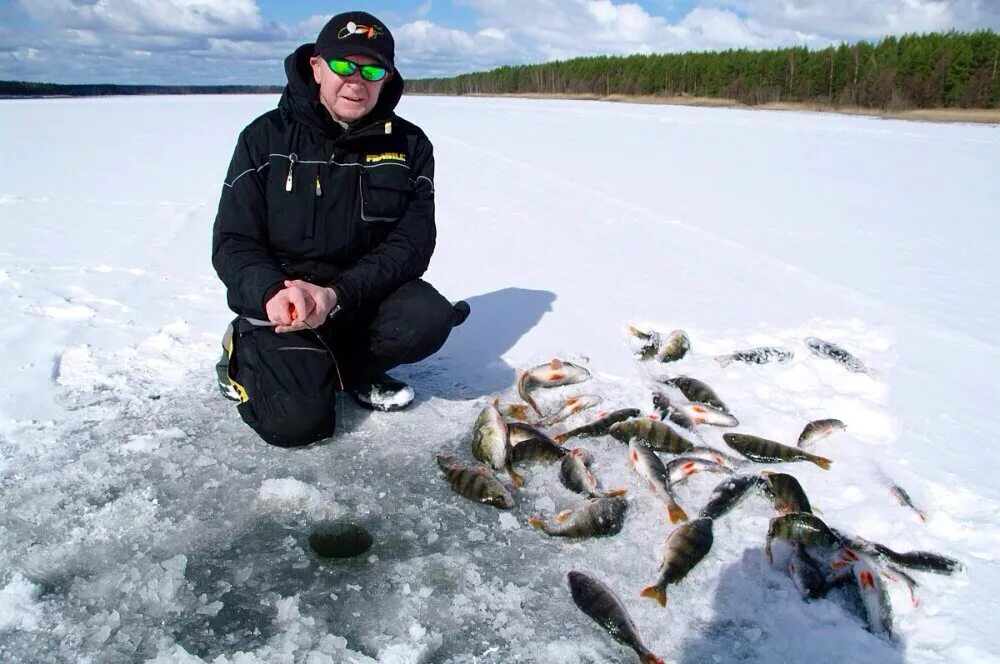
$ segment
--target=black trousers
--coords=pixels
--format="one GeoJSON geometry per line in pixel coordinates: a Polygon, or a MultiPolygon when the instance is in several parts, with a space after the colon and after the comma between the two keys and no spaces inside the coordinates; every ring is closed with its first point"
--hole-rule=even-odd
{"type": "Polygon", "coordinates": [[[443,346],[451,330],[465,318],[431,285],[421,280],[414,280],[403,285],[372,309],[340,313],[318,329],[278,334],[271,327],[256,325],[241,317],[234,321],[233,343],[228,373],[242,400],[238,407],[241,417],[268,443],[284,447],[302,446],[332,436],[336,426],[336,393],[338,389],[363,385],[396,366],[417,362],[433,354],[443,346]]]}

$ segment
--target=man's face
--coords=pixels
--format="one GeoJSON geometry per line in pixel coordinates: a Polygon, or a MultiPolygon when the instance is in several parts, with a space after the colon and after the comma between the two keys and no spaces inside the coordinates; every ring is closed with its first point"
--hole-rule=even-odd
{"type": "MultiPolygon", "coordinates": [[[[329,64],[321,58],[314,56],[311,61],[314,77],[320,89],[320,101],[336,119],[346,122],[352,122],[364,116],[372,110],[376,104],[382,88],[392,75],[391,72],[379,81],[369,81],[362,78],[360,68],[348,76],[341,76],[331,70],[329,64]]],[[[378,64],[374,58],[360,54],[347,56],[343,58],[361,65],[378,64]]]]}

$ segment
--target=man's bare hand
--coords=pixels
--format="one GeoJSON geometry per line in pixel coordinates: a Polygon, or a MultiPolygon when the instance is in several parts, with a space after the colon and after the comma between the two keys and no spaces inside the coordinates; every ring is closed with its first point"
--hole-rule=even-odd
{"type": "Polygon", "coordinates": [[[325,322],[329,313],[337,303],[336,292],[331,288],[321,287],[302,280],[286,280],[284,288],[273,296],[266,304],[266,312],[270,321],[275,325],[275,331],[281,333],[319,327],[325,322]]]}

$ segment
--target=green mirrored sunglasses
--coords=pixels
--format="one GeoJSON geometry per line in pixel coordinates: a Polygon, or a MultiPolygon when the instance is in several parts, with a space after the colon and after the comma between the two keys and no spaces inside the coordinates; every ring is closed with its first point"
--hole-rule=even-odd
{"type": "Polygon", "coordinates": [[[340,76],[345,77],[352,75],[355,71],[360,70],[361,77],[366,80],[374,82],[382,80],[386,75],[388,71],[385,67],[374,65],[364,65],[342,58],[332,58],[327,61],[330,68],[333,72],[340,76]]]}

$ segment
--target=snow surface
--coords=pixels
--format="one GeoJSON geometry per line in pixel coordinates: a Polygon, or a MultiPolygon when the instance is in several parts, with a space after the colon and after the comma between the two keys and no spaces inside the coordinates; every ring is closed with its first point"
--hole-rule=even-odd
{"type": "MultiPolygon", "coordinates": [[[[406,97],[399,112],[422,126],[436,145],[439,243],[428,279],[451,299],[467,298],[473,314],[432,359],[395,372],[415,387],[418,399],[408,412],[370,414],[347,404],[342,434],[325,444],[288,452],[261,443],[215,389],[213,365],[229,314],[210,262],[210,233],[223,176],[239,129],[277,101],[261,96],[0,101],[0,376],[0,660],[49,662],[582,662],[636,661],[572,605],[565,578],[571,568],[595,574],[621,594],[650,649],[672,662],[999,662],[1000,450],[995,441],[1000,350],[1000,269],[1000,127],[928,124],[826,115],[580,102],[406,97]],[[919,573],[921,604],[913,609],[901,584],[890,584],[898,642],[877,639],[841,602],[802,602],[779,561],[769,567],[761,551],[771,507],[756,496],[716,523],[714,548],[660,607],[637,592],[653,581],[667,524],[660,504],[626,465],[623,446],[607,437],[583,442],[605,487],[628,487],[631,505],[623,532],[608,540],[567,542],[528,528],[525,518],[578,504],[551,468],[530,467],[511,514],[466,501],[449,490],[433,459],[440,450],[469,458],[470,426],[477,412],[494,394],[513,401],[514,371],[557,357],[588,363],[595,381],[541,394],[545,405],[571,394],[600,394],[605,407],[651,408],[646,372],[632,357],[626,324],[664,330],[684,328],[693,340],[690,356],[663,371],[694,376],[711,384],[741,420],[740,431],[792,442],[809,419],[837,417],[849,425],[813,450],[835,460],[830,473],[808,464],[780,467],[798,477],[829,524],[897,548],[933,550],[960,558],[968,568],[953,578],[919,573]],[[376,543],[361,559],[324,563],[311,554],[307,541],[312,524],[342,516],[366,523],[376,543]],[[760,344],[786,345],[797,353],[787,365],[718,367],[712,356],[760,344]],[[878,372],[875,379],[808,355],[803,339],[811,335],[839,343],[878,372]],[[926,524],[894,501],[879,479],[884,471],[930,515],[926,524]]],[[[719,477],[694,477],[677,497],[695,513],[719,477]]],[[[705,440],[721,446],[720,431],[705,429],[705,440]]]]}

